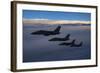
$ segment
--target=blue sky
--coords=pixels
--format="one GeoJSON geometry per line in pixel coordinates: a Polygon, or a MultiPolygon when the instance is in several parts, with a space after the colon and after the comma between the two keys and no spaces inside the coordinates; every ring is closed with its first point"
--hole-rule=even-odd
{"type": "Polygon", "coordinates": [[[86,13],[74,12],[60,12],[56,11],[58,12],[54,11],[43,11],[29,10],[23,10],[23,18],[28,19],[45,19],[58,20],[73,20],[86,21],[90,21],[91,19],[91,14],[90,13],[86,13]]]}

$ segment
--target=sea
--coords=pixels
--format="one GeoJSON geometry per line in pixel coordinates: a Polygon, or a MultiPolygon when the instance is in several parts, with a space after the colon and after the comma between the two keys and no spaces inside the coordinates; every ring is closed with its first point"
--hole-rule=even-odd
{"type": "Polygon", "coordinates": [[[23,62],[36,62],[51,61],[55,61],[72,60],[80,60],[91,59],[91,27],[90,23],[89,25],[76,25],[78,24],[74,25],[66,24],[62,25],[64,24],[56,25],[35,25],[35,24],[33,25],[23,24],[23,62]],[[53,31],[59,26],[61,26],[60,33],[61,34],[53,35],[46,36],[42,35],[33,35],[30,33],[35,32],[39,30],[53,31]],[[71,42],[72,40],[76,40],[75,43],[78,44],[81,42],[83,42],[82,46],[78,47],[70,47],[70,45],[68,46],[62,45],[58,45],[64,42],[71,42]],[[67,35],[70,34],[70,40],[64,41],[47,41],[49,40],[56,37],[63,38],[67,35]]]}

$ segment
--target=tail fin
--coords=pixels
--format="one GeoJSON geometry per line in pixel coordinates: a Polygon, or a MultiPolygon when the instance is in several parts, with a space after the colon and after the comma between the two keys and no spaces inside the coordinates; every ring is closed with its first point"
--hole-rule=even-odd
{"type": "Polygon", "coordinates": [[[66,38],[69,38],[70,34],[66,35],[65,39],[66,38]]]}
{"type": "Polygon", "coordinates": [[[72,42],[73,46],[75,44],[75,40],[73,40],[72,42]]]}
{"type": "Polygon", "coordinates": [[[84,43],[82,42],[79,44],[82,45],[84,43]]]}
{"type": "Polygon", "coordinates": [[[53,31],[58,32],[59,32],[61,27],[62,26],[59,26],[53,31]]]}

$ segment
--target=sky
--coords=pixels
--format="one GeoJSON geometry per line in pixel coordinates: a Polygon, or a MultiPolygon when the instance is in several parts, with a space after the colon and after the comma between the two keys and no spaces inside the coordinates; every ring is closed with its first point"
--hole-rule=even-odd
{"type": "Polygon", "coordinates": [[[57,20],[72,20],[85,21],[91,21],[91,14],[89,13],[84,13],[80,12],[82,13],[78,12],[65,12],[51,11],[43,11],[29,10],[23,10],[23,19],[44,19],[57,20]]]}

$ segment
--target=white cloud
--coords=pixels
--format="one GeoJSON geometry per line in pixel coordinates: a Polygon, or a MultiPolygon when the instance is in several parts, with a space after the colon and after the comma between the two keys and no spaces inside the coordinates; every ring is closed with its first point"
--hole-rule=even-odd
{"type": "Polygon", "coordinates": [[[48,24],[52,25],[57,24],[90,24],[92,22],[88,21],[84,21],[72,20],[55,20],[43,19],[23,19],[23,24],[32,24],[30,25],[37,24],[48,24]]]}

